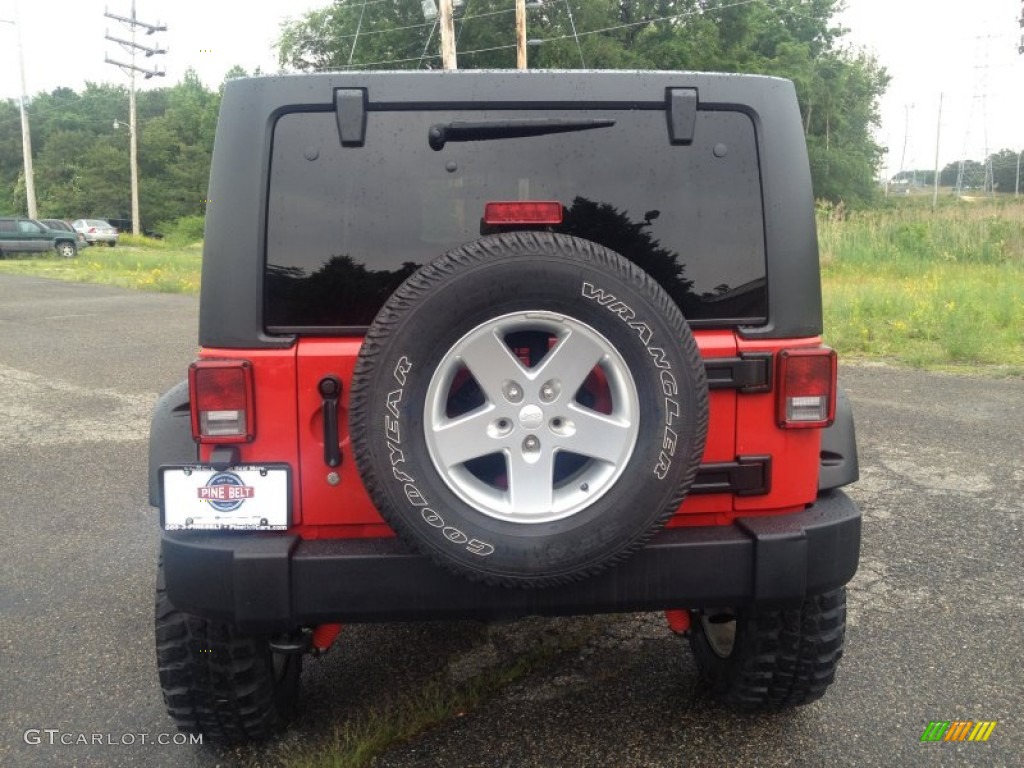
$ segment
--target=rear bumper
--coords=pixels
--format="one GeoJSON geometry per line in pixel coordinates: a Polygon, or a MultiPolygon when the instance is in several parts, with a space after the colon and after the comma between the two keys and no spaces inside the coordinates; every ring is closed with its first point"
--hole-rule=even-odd
{"type": "Polygon", "coordinates": [[[560,615],[736,605],[751,602],[786,604],[842,586],[854,576],[859,556],[861,513],[841,491],[824,494],[804,512],[778,516],[740,519],[730,526],[667,529],[660,532],[640,551],[610,571],[581,582],[544,589],[512,589],[482,585],[448,573],[394,539],[301,540],[293,535],[164,532],[161,545],[169,599],[181,610],[211,619],[233,623],[249,631],[284,631],[298,626],[325,623],[560,615]]]}

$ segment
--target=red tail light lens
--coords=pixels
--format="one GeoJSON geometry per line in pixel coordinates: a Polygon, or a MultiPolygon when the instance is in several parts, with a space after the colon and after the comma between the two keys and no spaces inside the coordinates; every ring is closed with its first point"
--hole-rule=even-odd
{"type": "Polygon", "coordinates": [[[563,222],[563,208],[561,203],[556,201],[514,201],[512,202],[489,202],[485,204],[484,222],[489,225],[556,225],[563,222]]]}
{"type": "Polygon", "coordinates": [[[247,361],[197,361],[190,366],[189,377],[193,438],[205,443],[230,443],[251,441],[254,437],[253,381],[251,364],[247,361]]]}
{"type": "Polygon", "coordinates": [[[779,377],[777,421],[781,428],[821,428],[830,426],[835,418],[837,358],[833,350],[826,348],[782,350],[779,354],[779,377]]]}

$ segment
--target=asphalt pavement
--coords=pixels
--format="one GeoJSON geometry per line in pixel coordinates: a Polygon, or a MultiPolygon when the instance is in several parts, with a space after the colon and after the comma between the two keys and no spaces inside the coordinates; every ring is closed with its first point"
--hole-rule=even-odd
{"type": "Polygon", "coordinates": [[[1024,738],[1024,567],[1022,561],[1024,381],[908,371],[880,365],[842,365],[840,374],[854,404],[861,455],[862,480],[848,490],[865,513],[861,568],[849,588],[848,644],[835,684],[819,703],[778,715],[742,715],[722,709],[703,693],[685,640],[670,633],[658,613],[489,624],[474,622],[349,626],[327,657],[308,661],[303,677],[304,696],[296,725],[279,741],[245,750],[181,744],[164,711],[155,672],[152,630],[153,581],[158,537],[156,514],[146,503],[146,442],[150,410],[159,393],[178,382],[196,351],[196,299],[0,275],[0,766],[167,766],[276,765],[329,744],[342,725],[394,704],[440,677],[466,681],[513,665],[541,645],[572,636],[574,648],[506,687],[484,704],[379,756],[379,768],[536,766],[887,765],[1020,765],[1024,738]],[[920,743],[921,731],[933,720],[998,721],[987,743],[920,743]]]}

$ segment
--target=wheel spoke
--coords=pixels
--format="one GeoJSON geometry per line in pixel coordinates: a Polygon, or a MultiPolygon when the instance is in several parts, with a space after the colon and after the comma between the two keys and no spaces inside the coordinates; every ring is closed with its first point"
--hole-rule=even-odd
{"type": "Polygon", "coordinates": [[[570,452],[612,463],[617,463],[623,460],[630,452],[632,446],[631,423],[620,418],[611,417],[588,409],[572,406],[570,410],[574,429],[571,433],[559,439],[559,447],[570,452]]]}
{"type": "Polygon", "coordinates": [[[495,410],[493,406],[488,405],[456,419],[446,421],[433,427],[433,440],[441,461],[447,468],[454,467],[472,459],[498,452],[503,449],[503,441],[490,436],[488,432],[488,427],[495,417],[495,410]]]}
{"type": "Polygon", "coordinates": [[[527,378],[526,370],[502,338],[500,328],[496,328],[489,332],[469,341],[460,351],[460,358],[473,375],[486,397],[493,403],[501,402],[503,383],[507,381],[518,381],[521,385],[527,378]]]}
{"type": "Polygon", "coordinates": [[[549,449],[542,449],[533,461],[528,460],[517,446],[510,451],[508,484],[511,509],[512,515],[537,515],[550,512],[553,505],[553,486],[554,452],[549,449]]]}
{"type": "Polygon", "coordinates": [[[534,379],[539,382],[554,380],[559,381],[562,394],[571,399],[597,364],[604,358],[605,352],[594,338],[571,329],[567,334],[561,337],[558,342],[542,360],[537,370],[533,372],[534,379]]]}

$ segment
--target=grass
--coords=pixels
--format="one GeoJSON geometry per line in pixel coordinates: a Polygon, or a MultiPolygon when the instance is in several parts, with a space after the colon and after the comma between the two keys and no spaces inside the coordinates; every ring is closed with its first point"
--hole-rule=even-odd
{"type": "Polygon", "coordinates": [[[132,289],[169,293],[198,293],[200,280],[201,246],[176,247],[146,238],[123,235],[117,247],[94,246],[82,249],[75,259],[62,259],[51,253],[34,257],[12,256],[0,261],[0,273],[29,275],[78,282],[109,284],[132,289]]]}
{"type": "Polygon", "coordinates": [[[948,202],[933,212],[927,205],[913,204],[846,214],[826,207],[819,210],[819,239],[821,251],[826,338],[845,357],[888,358],[914,367],[931,368],[1001,366],[1013,374],[1024,370],[1024,202],[1004,201],[948,202]]]}

